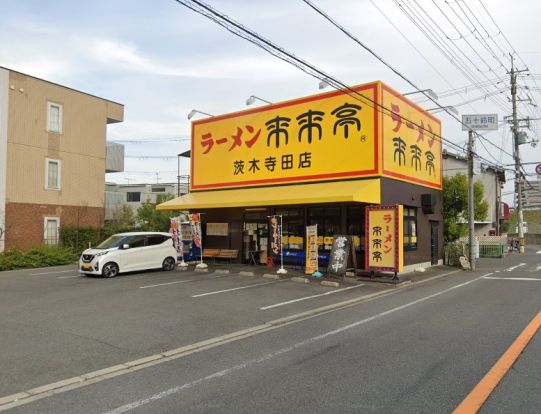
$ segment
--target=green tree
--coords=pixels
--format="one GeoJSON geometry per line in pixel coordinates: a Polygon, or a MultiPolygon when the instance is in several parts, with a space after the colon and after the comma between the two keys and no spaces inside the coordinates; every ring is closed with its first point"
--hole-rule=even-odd
{"type": "Polygon", "coordinates": [[[110,231],[111,234],[118,233],[124,231],[131,230],[135,228],[135,215],[132,209],[128,205],[124,204],[117,204],[114,208],[112,212],[112,219],[107,221],[106,225],[110,231]]]}
{"type": "MultiPolygon", "coordinates": [[[[447,242],[452,242],[463,236],[467,233],[468,209],[468,188],[467,177],[460,173],[453,176],[443,178],[443,193],[444,237],[447,242]]],[[[484,187],[482,183],[478,181],[474,183],[474,214],[475,220],[481,221],[486,219],[488,212],[488,204],[484,197],[484,187]]]]}
{"type": "Polygon", "coordinates": [[[142,231],[168,231],[170,224],[169,219],[171,216],[171,212],[167,211],[160,211],[156,210],[156,205],[160,204],[173,198],[173,195],[169,194],[159,194],[156,198],[156,202],[152,203],[148,199],[137,209],[136,220],[139,227],[142,231]]]}

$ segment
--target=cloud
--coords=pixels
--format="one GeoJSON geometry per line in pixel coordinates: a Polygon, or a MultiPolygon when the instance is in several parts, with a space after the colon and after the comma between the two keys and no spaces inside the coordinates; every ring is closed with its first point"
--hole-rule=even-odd
{"type": "Polygon", "coordinates": [[[84,51],[83,55],[88,59],[99,63],[104,68],[135,72],[139,72],[156,75],[197,78],[234,79],[280,77],[290,75],[291,67],[273,58],[260,58],[236,56],[229,58],[218,57],[216,64],[210,64],[206,61],[198,61],[192,58],[189,62],[175,61],[165,63],[153,57],[144,55],[135,43],[101,38],[103,39],[81,39],[77,41],[84,51]]]}

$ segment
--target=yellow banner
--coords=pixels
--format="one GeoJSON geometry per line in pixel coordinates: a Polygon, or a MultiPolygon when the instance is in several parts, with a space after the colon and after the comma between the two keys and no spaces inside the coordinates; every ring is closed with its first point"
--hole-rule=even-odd
{"type": "Polygon", "coordinates": [[[399,272],[403,270],[403,205],[397,205],[395,206],[370,206],[366,207],[366,257],[367,267],[372,270],[391,271],[399,272]]]}
{"type": "MultiPolygon", "coordinates": [[[[378,113],[373,104],[365,99],[360,100],[341,90],[326,93],[234,113],[199,120],[192,123],[191,176],[191,189],[196,190],[276,184],[283,183],[332,180],[347,178],[373,176],[379,173],[378,150],[378,113]]],[[[377,100],[378,82],[352,88],[371,100],[377,100]]]]}
{"type": "Polygon", "coordinates": [[[382,175],[419,185],[440,189],[442,184],[441,129],[441,124],[439,120],[382,83],[382,106],[391,111],[391,114],[382,114],[383,124],[382,132],[383,136],[382,161],[382,175]]]}
{"type": "Polygon", "coordinates": [[[305,274],[312,274],[318,270],[318,246],[317,225],[306,226],[306,241],[307,239],[306,248],[306,261],[305,274]]]}

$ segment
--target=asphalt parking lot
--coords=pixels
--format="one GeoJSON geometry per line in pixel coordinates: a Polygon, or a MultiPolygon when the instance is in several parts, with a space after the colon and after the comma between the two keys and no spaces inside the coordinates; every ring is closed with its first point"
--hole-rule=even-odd
{"type": "Polygon", "coordinates": [[[0,324],[3,374],[0,378],[0,396],[9,394],[123,363],[230,333],[271,321],[353,299],[392,290],[395,286],[350,281],[337,287],[323,286],[315,281],[305,284],[292,281],[292,277],[302,275],[293,271],[277,280],[263,277],[272,271],[258,267],[252,276],[249,267],[219,266],[210,268],[208,272],[184,271],[152,271],[127,274],[111,279],[84,276],[78,273],[74,265],[60,267],[0,272],[0,324]]]}

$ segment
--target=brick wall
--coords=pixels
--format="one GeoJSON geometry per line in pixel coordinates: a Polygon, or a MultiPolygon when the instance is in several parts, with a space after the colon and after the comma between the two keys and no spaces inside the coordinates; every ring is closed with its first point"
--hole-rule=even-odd
{"type": "Polygon", "coordinates": [[[73,225],[102,227],[104,218],[104,208],[98,207],[65,206],[59,205],[46,205],[23,203],[6,203],[6,210],[5,241],[5,250],[16,247],[26,251],[30,247],[43,244],[44,230],[44,217],[60,217],[60,226],[73,225]]]}

